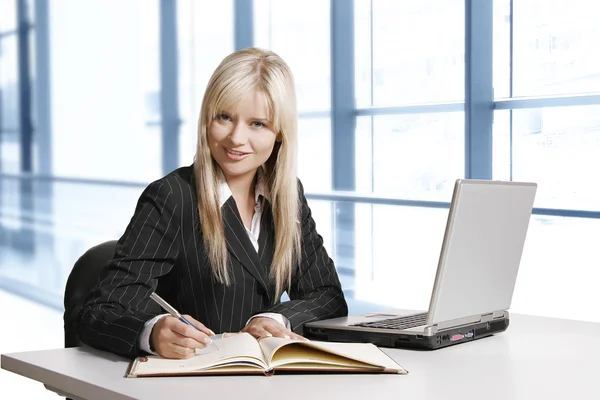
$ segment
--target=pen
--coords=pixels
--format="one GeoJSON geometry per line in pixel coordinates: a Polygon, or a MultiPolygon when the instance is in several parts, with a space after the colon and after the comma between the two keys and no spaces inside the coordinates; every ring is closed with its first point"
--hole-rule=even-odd
{"type": "MultiPolygon", "coordinates": [[[[198,330],[200,330],[186,319],[173,307],[163,299],[157,294],[154,292],[150,294],[150,298],[154,301],[166,311],[173,316],[177,318],[182,322],[193,327],[198,330]]],[[[212,339],[211,339],[210,343],[218,350],[218,348],[212,339]]]]}

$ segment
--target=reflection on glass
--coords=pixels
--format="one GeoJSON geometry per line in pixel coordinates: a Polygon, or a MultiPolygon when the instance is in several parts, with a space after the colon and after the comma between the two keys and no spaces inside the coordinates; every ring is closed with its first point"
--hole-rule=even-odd
{"type": "Polygon", "coordinates": [[[357,102],[359,106],[373,105],[377,106],[412,103],[448,101],[464,99],[464,0],[414,0],[408,1],[386,0],[377,0],[372,2],[371,18],[365,17],[365,2],[355,0],[356,11],[362,14],[355,17],[356,31],[356,74],[357,102]],[[371,104],[370,87],[372,87],[373,104],[371,104]],[[372,45],[372,71],[370,62],[372,45]]]}
{"type": "Polygon", "coordinates": [[[373,189],[376,193],[392,195],[403,198],[449,201],[456,179],[464,177],[464,112],[454,113],[420,114],[408,114],[393,116],[375,116],[373,122],[373,189]]]}
{"type": "Polygon", "coordinates": [[[600,41],[600,25],[594,8],[589,0],[514,0],[514,55],[514,95],[520,96],[557,94],[598,91],[600,87],[600,60],[597,56],[597,48],[600,41]]]}
{"type": "Polygon", "coordinates": [[[600,210],[600,187],[597,183],[600,171],[600,106],[575,107],[530,109],[513,111],[513,159],[512,168],[513,180],[529,180],[537,182],[539,186],[536,198],[535,207],[600,210]]]}
{"type": "Polygon", "coordinates": [[[255,46],[270,49],[279,54],[290,66],[293,72],[295,79],[299,111],[317,111],[330,109],[331,98],[330,87],[330,2],[326,0],[304,0],[300,2],[295,0],[254,0],[254,36],[255,46]]]}
{"type": "MultiPolygon", "coordinates": [[[[61,310],[65,282],[74,263],[87,249],[104,241],[120,238],[130,218],[143,187],[130,187],[32,181],[0,178],[0,288],[10,284],[61,310]]],[[[389,308],[426,309],[434,281],[448,210],[416,207],[358,204],[354,208],[354,229],[337,237],[332,220],[332,208],[340,209],[352,203],[309,200],[315,222],[329,255],[336,263],[351,313],[373,311],[389,308]],[[355,259],[348,261],[334,250],[352,248],[355,259]],[[348,264],[354,265],[354,269],[343,269],[348,264]]],[[[593,219],[532,216],[511,309],[515,312],[594,321],[600,323],[600,311],[597,306],[596,284],[600,278],[596,260],[597,237],[600,230],[600,220],[593,219]]]]}
{"type": "Polygon", "coordinates": [[[61,306],[64,287],[68,275],[78,257],[91,247],[104,241],[118,239],[124,230],[132,215],[138,198],[144,187],[114,187],[102,185],[95,185],[1,178],[0,183],[0,281],[18,284],[20,288],[32,288],[39,298],[44,297],[45,302],[61,306]]]}

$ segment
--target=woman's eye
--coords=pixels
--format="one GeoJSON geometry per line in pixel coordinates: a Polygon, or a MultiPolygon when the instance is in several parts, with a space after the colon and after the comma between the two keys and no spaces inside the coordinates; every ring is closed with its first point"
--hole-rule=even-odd
{"type": "Polygon", "coordinates": [[[225,121],[229,121],[230,119],[230,117],[226,114],[219,114],[218,116],[217,114],[217,119],[220,120],[225,121]]]}
{"type": "Polygon", "coordinates": [[[252,124],[253,127],[257,128],[261,128],[266,126],[266,124],[262,122],[258,121],[254,121],[252,124]]]}

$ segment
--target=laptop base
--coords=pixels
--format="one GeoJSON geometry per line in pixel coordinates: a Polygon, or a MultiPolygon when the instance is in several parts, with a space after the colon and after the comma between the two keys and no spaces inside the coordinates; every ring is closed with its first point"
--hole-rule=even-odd
{"type": "Polygon", "coordinates": [[[339,342],[353,342],[372,343],[380,347],[426,350],[434,350],[490,336],[504,331],[508,328],[509,322],[508,318],[471,324],[465,326],[457,327],[437,332],[435,335],[429,336],[411,333],[409,334],[404,334],[400,331],[392,331],[385,333],[378,330],[378,332],[373,332],[365,330],[352,330],[329,328],[323,328],[307,326],[304,327],[304,336],[309,339],[324,341],[339,342]]]}

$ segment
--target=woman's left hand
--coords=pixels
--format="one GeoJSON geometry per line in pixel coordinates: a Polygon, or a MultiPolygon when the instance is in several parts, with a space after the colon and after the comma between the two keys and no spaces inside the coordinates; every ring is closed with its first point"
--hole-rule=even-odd
{"type": "Polygon", "coordinates": [[[249,333],[257,339],[268,337],[277,337],[298,340],[307,340],[306,338],[293,332],[275,320],[267,317],[255,317],[240,331],[249,333]]]}

